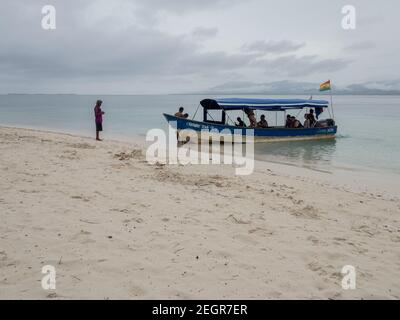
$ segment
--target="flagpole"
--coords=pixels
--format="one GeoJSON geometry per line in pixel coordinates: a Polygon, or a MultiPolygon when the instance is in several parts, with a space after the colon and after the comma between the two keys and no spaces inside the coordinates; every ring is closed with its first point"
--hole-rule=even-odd
{"type": "Polygon", "coordinates": [[[333,120],[335,119],[334,112],[333,103],[333,99],[332,95],[333,97],[332,89],[332,85],[331,83],[330,89],[331,101],[331,105],[333,120]]]}

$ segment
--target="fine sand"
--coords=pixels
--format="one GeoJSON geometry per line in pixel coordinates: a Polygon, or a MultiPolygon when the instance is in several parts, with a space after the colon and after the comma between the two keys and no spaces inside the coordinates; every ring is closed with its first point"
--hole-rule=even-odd
{"type": "Polygon", "coordinates": [[[141,148],[127,143],[111,141],[96,142],[88,138],[22,129],[0,128],[0,299],[281,299],[384,299],[400,299],[400,197],[341,187],[314,176],[293,175],[283,167],[266,163],[256,165],[255,173],[249,176],[236,176],[231,166],[175,166],[151,165],[146,162],[141,148]],[[45,264],[56,267],[56,290],[45,291],[41,286],[42,268],[45,264]],[[356,290],[343,290],[341,270],[346,265],[353,265],[357,270],[356,290]]]}

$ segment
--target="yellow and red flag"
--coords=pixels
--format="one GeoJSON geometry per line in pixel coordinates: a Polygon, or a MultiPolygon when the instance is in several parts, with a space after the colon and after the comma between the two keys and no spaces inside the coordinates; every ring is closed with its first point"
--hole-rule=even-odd
{"type": "Polygon", "coordinates": [[[331,81],[329,80],[325,82],[320,85],[320,91],[323,92],[321,91],[326,91],[331,90],[331,81]]]}

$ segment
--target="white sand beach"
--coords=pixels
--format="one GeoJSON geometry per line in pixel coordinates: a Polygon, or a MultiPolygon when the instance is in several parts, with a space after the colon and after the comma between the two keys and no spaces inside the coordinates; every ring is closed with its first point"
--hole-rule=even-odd
{"type": "Polygon", "coordinates": [[[123,142],[109,141],[97,142],[92,139],[64,134],[1,127],[0,135],[0,299],[317,299],[400,299],[400,196],[346,187],[311,174],[297,174],[301,169],[266,163],[257,163],[254,175],[238,177],[231,166],[152,166],[146,162],[142,148],[123,142]],[[341,270],[344,265],[353,265],[357,272],[357,290],[343,290],[341,270]],[[41,286],[43,265],[53,265],[56,269],[56,290],[45,291],[41,286]]]}

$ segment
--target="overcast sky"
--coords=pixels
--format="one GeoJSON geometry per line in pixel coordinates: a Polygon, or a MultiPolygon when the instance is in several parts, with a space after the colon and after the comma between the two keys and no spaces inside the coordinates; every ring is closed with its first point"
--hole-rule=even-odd
{"type": "Polygon", "coordinates": [[[45,0],[1,0],[0,39],[0,92],[105,94],[180,93],[206,90],[213,87],[221,87],[225,85],[262,83],[285,80],[320,83],[330,78],[337,86],[345,86],[357,83],[367,83],[372,87],[400,90],[400,44],[399,37],[400,23],[398,19],[400,4],[398,0],[372,1],[358,0],[347,1],[335,0],[278,0],[201,0],[45,0]],[[341,25],[342,7],[347,4],[353,4],[357,11],[357,30],[344,30],[341,25]],[[43,30],[41,26],[42,8],[46,3],[56,7],[56,30],[43,30]]]}

